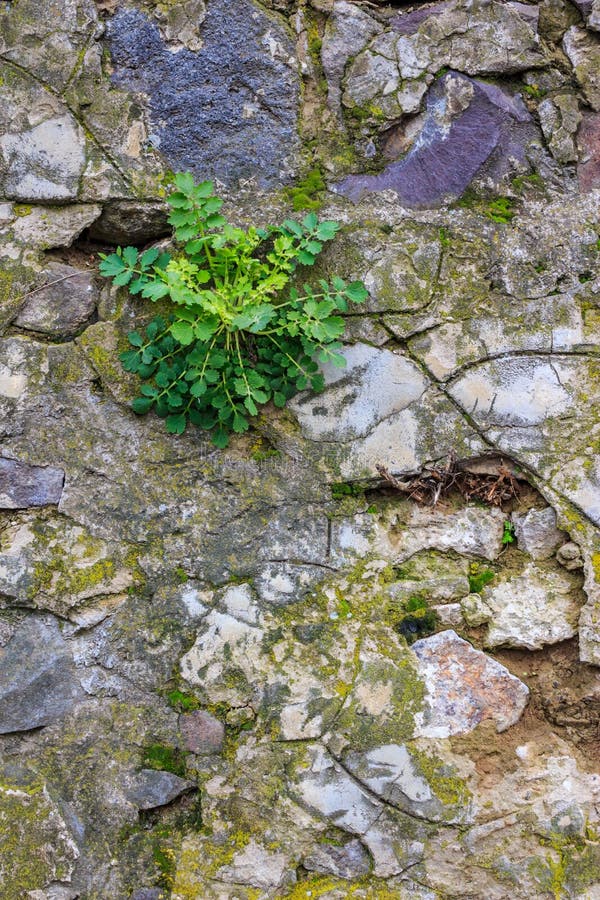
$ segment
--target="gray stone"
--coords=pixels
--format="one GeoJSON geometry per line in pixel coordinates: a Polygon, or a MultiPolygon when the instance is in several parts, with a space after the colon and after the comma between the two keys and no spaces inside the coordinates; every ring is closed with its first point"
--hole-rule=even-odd
{"type": "Polygon", "coordinates": [[[194,783],[169,772],[150,769],[144,769],[132,778],[132,782],[126,789],[125,793],[128,800],[142,810],[153,809],[164,806],[170,803],[182,794],[197,789],[194,783]]]}
{"type": "Polygon", "coordinates": [[[114,200],[104,205],[101,216],[92,224],[89,234],[91,238],[100,241],[107,241],[113,244],[123,245],[132,244],[143,244],[156,239],[171,232],[171,227],[167,221],[168,210],[164,204],[160,202],[129,200],[114,200]]]}
{"type": "Polygon", "coordinates": [[[148,95],[151,126],[150,141],[173,169],[191,171],[200,178],[213,177],[229,186],[237,186],[240,180],[254,179],[262,186],[274,185],[289,177],[294,168],[298,144],[296,124],[299,85],[293,46],[286,32],[248,0],[239,0],[233,8],[226,0],[214,0],[208,6],[206,17],[200,29],[202,48],[196,53],[184,48],[175,53],[162,41],[158,27],[136,9],[121,9],[108,23],[107,31],[115,84],[148,95]]]}
{"type": "Polygon", "coordinates": [[[415,715],[415,736],[439,738],[468,733],[486,720],[492,720],[498,732],[504,731],[520,719],[529,697],[529,689],[502,665],[484,653],[475,649],[451,629],[420,640],[411,645],[417,660],[417,669],[426,687],[424,710],[415,715]]]}
{"type": "Polygon", "coordinates": [[[31,515],[23,514],[11,522],[4,531],[4,545],[0,554],[0,592],[6,599],[12,598],[13,605],[26,606],[47,610],[76,622],[88,625],[105,617],[107,610],[112,610],[126,599],[126,591],[134,582],[133,572],[114,556],[114,548],[91,536],[86,530],[57,514],[47,514],[38,518],[31,515]],[[93,611],[99,605],[98,612],[93,611]]]}
{"type": "Polygon", "coordinates": [[[528,140],[532,138],[531,118],[521,100],[506,93],[499,88],[453,72],[438,80],[428,93],[426,112],[422,127],[409,151],[401,160],[391,163],[380,175],[350,175],[335,188],[338,192],[356,201],[367,191],[394,190],[403,206],[411,207],[431,207],[459,198],[490,157],[494,159],[489,174],[497,179],[517,163],[527,168],[525,149],[528,140]]]}
{"type": "Polygon", "coordinates": [[[9,774],[3,772],[0,787],[0,857],[2,861],[2,886],[6,898],[26,897],[35,900],[54,900],[70,900],[77,895],[66,887],[71,878],[80,853],[59,806],[51,796],[46,785],[42,781],[24,780],[13,781],[9,774]],[[54,893],[54,882],[62,882],[64,887],[57,885],[59,893],[54,893]]]}
{"type": "Polygon", "coordinates": [[[584,114],[577,136],[577,145],[579,153],[578,174],[580,189],[585,192],[600,188],[600,113],[588,113],[584,114]]]}
{"type": "Polygon", "coordinates": [[[161,900],[162,890],[161,888],[140,888],[135,890],[131,896],[130,900],[161,900]]]}
{"type": "Polygon", "coordinates": [[[12,459],[0,458],[0,509],[19,509],[49,505],[58,504],[62,494],[65,474],[62,469],[49,466],[32,466],[12,459]]]}
{"type": "Polygon", "coordinates": [[[334,110],[338,110],[341,97],[341,85],[348,60],[362,49],[371,37],[382,31],[382,26],[364,10],[348,0],[335,0],[326,22],[321,51],[323,69],[327,79],[329,102],[334,110]]]}
{"type": "Polygon", "coordinates": [[[556,554],[557,561],[567,570],[575,570],[583,568],[583,561],[580,547],[576,543],[569,541],[560,546],[556,554]]]}
{"type": "Polygon", "coordinates": [[[94,279],[95,272],[88,270],[79,270],[69,265],[52,264],[44,271],[43,282],[47,287],[39,286],[27,297],[23,306],[15,319],[14,324],[21,328],[57,337],[71,337],[77,334],[89,320],[96,306],[99,292],[94,279]]]}
{"type": "Polygon", "coordinates": [[[225,730],[223,723],[207,712],[202,710],[196,710],[183,714],[179,717],[179,728],[185,748],[191,752],[199,755],[218,753],[222,751],[224,742],[225,730]]]}
{"type": "Polygon", "coordinates": [[[369,855],[358,839],[353,839],[340,846],[325,843],[317,847],[307,856],[303,860],[303,865],[306,870],[326,874],[348,879],[360,878],[368,873],[370,869],[370,862],[369,855]]]}
{"type": "Polygon", "coordinates": [[[485,587],[477,602],[476,595],[470,595],[462,610],[470,624],[490,623],[484,641],[486,646],[491,648],[501,646],[520,647],[533,650],[571,638],[576,634],[581,604],[580,592],[572,580],[562,572],[546,571],[530,562],[522,573],[498,584],[485,587]]]}
{"type": "Polygon", "coordinates": [[[563,48],[573,67],[576,78],[589,105],[596,111],[600,111],[600,36],[594,35],[582,28],[573,25],[566,34],[563,40],[563,48]]]}
{"type": "Polygon", "coordinates": [[[0,651],[0,734],[37,728],[59,721],[82,696],[75,674],[71,656],[56,624],[48,624],[36,618],[28,618],[18,627],[10,641],[0,651]]]}
{"type": "Polygon", "coordinates": [[[307,436],[313,440],[349,441],[357,437],[366,437],[380,423],[419,399],[427,388],[427,380],[411,361],[389,350],[379,350],[363,344],[358,344],[344,350],[348,366],[342,370],[329,366],[324,368],[327,388],[323,395],[301,394],[290,404],[307,436]],[[396,389],[388,393],[382,392],[381,385],[388,380],[394,384],[396,389]]]}
{"type": "Polygon", "coordinates": [[[558,547],[565,542],[565,533],[558,529],[556,523],[556,512],[550,507],[541,510],[535,509],[529,510],[525,515],[513,514],[512,519],[519,549],[528,554],[534,559],[547,559],[553,556],[558,547]]]}
{"type": "Polygon", "coordinates": [[[80,179],[85,165],[85,137],[83,131],[69,113],[59,117],[50,118],[25,131],[5,133],[0,139],[0,189],[6,198],[18,201],[47,202],[72,201],[77,197],[80,179]],[[6,173],[2,179],[3,168],[6,173]]]}
{"type": "Polygon", "coordinates": [[[550,150],[557,161],[563,164],[577,161],[577,153],[575,136],[582,118],[577,98],[570,94],[560,94],[544,100],[539,104],[538,109],[542,129],[550,150]]]}

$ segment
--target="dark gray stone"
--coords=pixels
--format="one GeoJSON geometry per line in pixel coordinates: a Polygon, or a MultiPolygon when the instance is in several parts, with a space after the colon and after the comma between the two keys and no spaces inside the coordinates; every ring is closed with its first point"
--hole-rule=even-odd
{"type": "Polygon", "coordinates": [[[289,175],[299,143],[296,127],[299,87],[293,44],[281,26],[248,0],[211,0],[201,29],[202,49],[196,53],[185,49],[173,54],[164,43],[157,26],[136,9],[121,10],[109,22],[107,31],[116,84],[148,96],[152,131],[150,141],[174,169],[191,171],[200,178],[217,178],[227,186],[236,186],[240,179],[255,178],[261,186],[280,184],[289,175]]]}
{"type": "Polygon", "coordinates": [[[370,869],[370,859],[369,854],[358,839],[353,839],[341,847],[331,844],[325,844],[317,848],[307,857],[303,861],[303,865],[307,870],[324,874],[328,874],[347,879],[358,878],[369,873],[370,869]]]}
{"type": "Polygon", "coordinates": [[[224,725],[217,719],[204,710],[195,710],[195,711],[181,715],[179,721],[179,727],[185,748],[196,754],[205,754],[220,753],[223,747],[225,732],[224,725]]]}
{"type": "Polygon", "coordinates": [[[53,723],[62,717],[82,694],[76,679],[71,656],[56,624],[49,624],[30,616],[16,631],[6,646],[0,649],[0,734],[28,730],[53,723]]]}
{"type": "Polygon", "coordinates": [[[90,237],[97,240],[104,241],[119,245],[130,244],[142,244],[170,233],[171,229],[167,221],[168,209],[165,204],[158,202],[144,202],[132,200],[116,200],[105,205],[102,214],[93,224],[90,229],[90,237]]]}
{"type": "Polygon", "coordinates": [[[166,805],[184,793],[195,790],[196,786],[191,782],[169,772],[150,769],[143,769],[135,777],[132,783],[126,791],[126,797],[141,810],[148,810],[166,805]]]}
{"type": "Polygon", "coordinates": [[[164,896],[163,891],[159,888],[140,888],[132,893],[130,900],[160,900],[160,898],[164,896]]]}
{"type": "Polygon", "coordinates": [[[532,135],[532,120],[521,99],[508,95],[498,87],[475,80],[455,72],[450,72],[437,81],[429,92],[423,125],[408,153],[402,159],[392,163],[379,175],[350,175],[334,189],[357,202],[364,193],[389,189],[397,193],[401,203],[412,208],[435,207],[458,198],[487,163],[486,173],[499,178],[516,161],[525,165],[525,144],[532,135]]]}
{"type": "Polygon", "coordinates": [[[94,280],[94,271],[79,269],[65,264],[53,264],[44,271],[44,283],[47,287],[42,286],[30,294],[13,323],[21,328],[57,337],[71,337],[77,334],[89,320],[95,308],[98,297],[98,289],[94,280]]]}
{"type": "Polygon", "coordinates": [[[65,474],[63,470],[55,467],[34,466],[11,459],[0,458],[0,509],[23,509],[31,507],[37,507],[59,503],[62,493],[65,474]]]}
{"type": "Polygon", "coordinates": [[[450,2],[443,2],[432,6],[422,6],[408,12],[400,13],[396,15],[390,20],[390,24],[395,32],[406,35],[414,33],[424,21],[432,16],[438,15],[450,6],[450,2]]]}

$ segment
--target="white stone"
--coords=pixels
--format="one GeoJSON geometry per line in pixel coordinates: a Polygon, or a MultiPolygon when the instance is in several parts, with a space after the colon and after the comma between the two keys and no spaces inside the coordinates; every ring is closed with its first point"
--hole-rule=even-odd
{"type": "Polygon", "coordinates": [[[225,592],[222,598],[222,602],[229,614],[235,618],[250,625],[259,625],[261,617],[260,611],[254,599],[252,590],[249,584],[240,584],[228,588],[225,592]]]}
{"type": "Polygon", "coordinates": [[[555,511],[550,506],[541,510],[535,509],[529,510],[525,515],[513,514],[511,518],[514,524],[516,538],[519,549],[528,554],[534,559],[546,559],[552,557],[556,551],[565,541],[565,534],[558,529],[555,511]]]}
{"type": "Polygon", "coordinates": [[[46,120],[27,131],[18,134],[8,133],[0,137],[0,148],[9,171],[4,187],[5,195],[15,200],[40,202],[74,200],[77,195],[80,177],[85,165],[85,136],[70,114],[46,120]]]}
{"type": "Polygon", "coordinates": [[[532,650],[573,637],[577,631],[577,625],[581,604],[577,589],[564,571],[545,571],[531,562],[521,574],[495,585],[488,585],[482,592],[482,615],[487,611],[488,631],[484,641],[487,647],[505,646],[526,648],[532,650]]]}

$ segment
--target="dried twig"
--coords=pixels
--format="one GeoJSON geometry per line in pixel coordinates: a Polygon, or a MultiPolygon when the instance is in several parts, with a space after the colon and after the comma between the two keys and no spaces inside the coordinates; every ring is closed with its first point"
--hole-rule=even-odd
{"type": "Polygon", "coordinates": [[[419,474],[400,479],[390,473],[387,468],[381,465],[376,466],[377,471],[387,484],[419,503],[435,506],[452,490],[456,490],[467,500],[478,500],[494,506],[501,506],[518,496],[519,488],[517,478],[503,465],[498,466],[498,475],[468,472],[457,459],[455,454],[451,453],[445,466],[426,468],[419,474]]]}

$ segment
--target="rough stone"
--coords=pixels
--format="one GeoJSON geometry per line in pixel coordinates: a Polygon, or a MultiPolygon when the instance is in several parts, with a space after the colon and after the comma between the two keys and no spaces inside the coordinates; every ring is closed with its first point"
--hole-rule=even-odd
{"type": "Polygon", "coordinates": [[[557,561],[567,570],[575,570],[580,569],[584,566],[580,547],[575,543],[570,541],[560,546],[556,554],[557,561]]]}
{"type": "Polygon", "coordinates": [[[71,656],[56,624],[44,622],[35,618],[28,618],[18,627],[9,641],[0,651],[0,734],[28,730],[41,727],[60,720],[82,696],[75,674],[71,656]]]}
{"type": "Polygon", "coordinates": [[[522,573],[496,585],[484,588],[478,602],[474,602],[476,595],[470,595],[470,602],[462,606],[465,616],[471,624],[490,622],[484,643],[488,647],[506,646],[526,648],[532,650],[568,639],[576,634],[581,603],[577,589],[570,578],[561,572],[545,571],[530,562],[522,573]]]}
{"type": "Polygon", "coordinates": [[[356,201],[367,191],[394,190],[403,206],[411,207],[434,207],[459,198],[487,161],[493,155],[493,165],[489,175],[497,179],[513,167],[515,161],[526,169],[525,145],[532,138],[531,117],[519,97],[512,97],[497,87],[451,72],[440,78],[428,93],[426,112],[422,126],[410,150],[401,160],[391,163],[380,175],[350,175],[335,188],[342,194],[356,201]]]}
{"type": "Polygon", "coordinates": [[[85,137],[83,131],[70,114],[59,117],[50,118],[26,131],[5,133],[0,139],[0,190],[5,198],[22,202],[59,202],[72,201],[77,197],[80,179],[85,165],[85,137]]]}
{"type": "Polygon", "coordinates": [[[44,283],[47,287],[36,288],[28,297],[14,321],[18,327],[54,337],[73,337],[88,322],[97,304],[98,294],[93,271],[87,270],[79,270],[71,266],[60,264],[51,264],[44,273],[44,283]]]}
{"type": "MultiPolygon", "coordinates": [[[[79,526],[73,525],[59,516],[48,516],[38,519],[24,514],[3,532],[4,546],[0,558],[0,592],[7,598],[12,598],[18,605],[45,609],[76,621],[83,615],[82,623],[88,620],[84,607],[111,596],[109,610],[125,600],[127,589],[134,584],[134,572],[111,554],[111,548],[104,542],[94,538],[79,526]]],[[[101,619],[106,614],[102,608],[101,619]]]]}
{"type": "Polygon", "coordinates": [[[62,494],[65,474],[63,470],[48,466],[32,466],[12,459],[0,458],[0,509],[19,509],[58,504],[62,494]]]}
{"type": "Polygon", "coordinates": [[[202,47],[197,53],[184,48],[175,53],[163,43],[158,27],[136,9],[121,10],[107,23],[108,43],[114,68],[113,79],[116,84],[149,96],[151,129],[149,139],[174,169],[191,171],[201,178],[212,177],[229,186],[237,186],[240,180],[253,179],[264,187],[288,178],[294,169],[298,143],[296,124],[299,87],[292,44],[283,28],[247,0],[241,0],[233,9],[227,0],[217,0],[209,4],[201,30],[202,47]],[[223,18],[227,20],[227,29],[222,28],[223,18]]]}
{"type": "Polygon", "coordinates": [[[557,549],[564,543],[565,533],[558,529],[555,511],[550,507],[541,510],[533,509],[524,515],[514,514],[512,516],[518,548],[534,559],[547,559],[553,556],[557,549]]]}
{"type": "Polygon", "coordinates": [[[542,129],[550,150],[557,161],[564,164],[577,161],[577,153],[575,136],[582,117],[577,98],[570,94],[559,94],[550,99],[546,99],[539,104],[538,109],[542,129]]]}
{"type": "Polygon", "coordinates": [[[577,135],[577,143],[579,154],[578,174],[580,189],[585,192],[600,188],[600,113],[587,113],[583,115],[582,122],[577,135]]]}
{"type": "Polygon", "coordinates": [[[196,754],[205,754],[220,753],[223,748],[225,733],[225,729],[222,723],[208,712],[201,710],[195,710],[191,712],[181,715],[179,721],[179,727],[185,748],[189,751],[196,754]]]}
{"type": "Polygon", "coordinates": [[[340,847],[332,844],[324,844],[317,848],[308,856],[303,859],[303,865],[306,870],[348,879],[360,878],[368,873],[370,868],[369,855],[359,840],[353,839],[344,844],[340,847]]]}
{"type": "Polygon", "coordinates": [[[327,79],[329,102],[333,110],[338,110],[341,98],[341,86],[348,59],[360,51],[372,36],[382,31],[382,26],[364,10],[347,0],[334,0],[325,27],[321,51],[323,69],[327,79]]]}
{"type": "Polygon", "coordinates": [[[563,48],[573,66],[576,78],[582,89],[585,99],[594,110],[600,110],[600,38],[577,26],[573,26],[566,34],[563,40],[563,48]]]}
{"type": "Polygon", "coordinates": [[[11,895],[39,899],[53,896],[52,882],[69,883],[76,863],[80,855],[78,848],[58,806],[51,797],[45,784],[32,781],[14,783],[3,778],[0,787],[0,852],[2,860],[1,869],[3,884],[11,895]],[[49,886],[49,894],[44,891],[49,886]]]}
{"type": "Polygon", "coordinates": [[[134,776],[131,783],[126,789],[126,795],[128,800],[142,810],[153,809],[167,805],[180,796],[196,787],[194,783],[169,772],[150,769],[143,769],[134,776]]]}
{"type": "Polygon", "coordinates": [[[486,720],[493,720],[497,731],[504,731],[519,720],[528,701],[529,690],[519,679],[509,673],[506,668],[462,639],[452,629],[415,642],[411,647],[418,660],[418,671],[426,687],[424,710],[415,715],[416,736],[439,738],[468,733],[486,720]]]}
{"type": "Polygon", "coordinates": [[[89,234],[91,238],[100,241],[107,241],[116,245],[144,244],[170,233],[171,229],[167,221],[167,211],[165,204],[158,202],[127,200],[114,200],[104,205],[101,216],[92,224],[89,234]]]}

